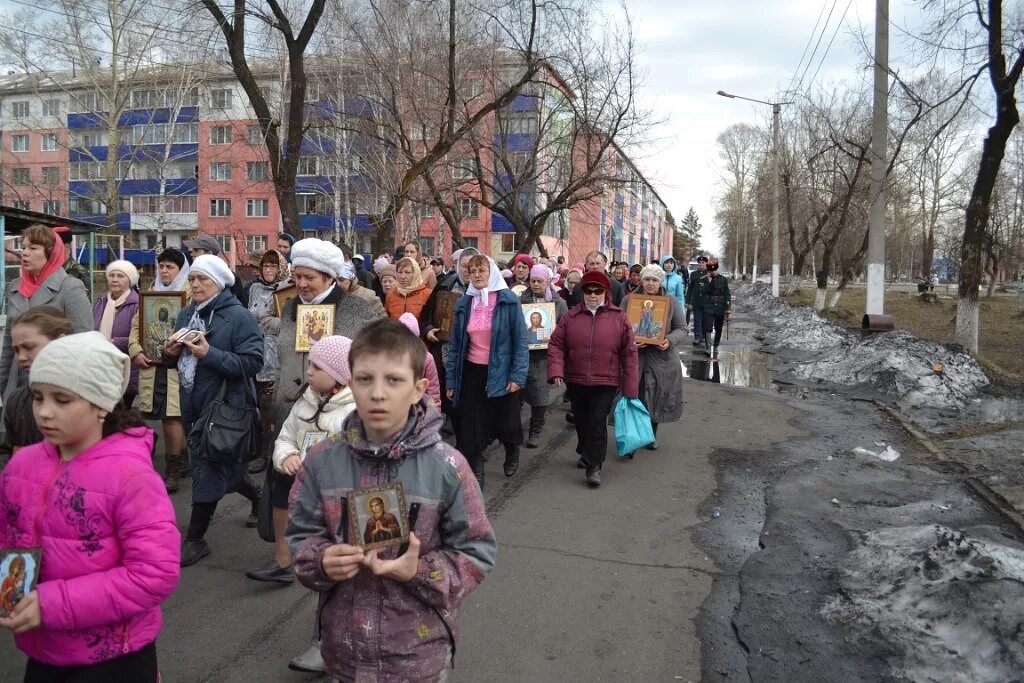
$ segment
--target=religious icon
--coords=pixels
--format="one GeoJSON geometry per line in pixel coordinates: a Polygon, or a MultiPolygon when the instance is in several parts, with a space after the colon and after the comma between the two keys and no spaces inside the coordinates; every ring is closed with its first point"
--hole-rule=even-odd
{"type": "Polygon", "coordinates": [[[310,450],[315,446],[329,438],[328,432],[324,431],[307,431],[304,436],[300,453],[300,460],[304,461],[310,450]]]}
{"type": "Polygon", "coordinates": [[[140,293],[139,314],[139,342],[142,347],[145,356],[152,361],[160,360],[164,342],[174,333],[176,319],[178,314],[185,304],[185,292],[176,292],[148,291],[140,293]]]}
{"type": "Polygon", "coordinates": [[[289,300],[297,296],[297,287],[293,284],[281,287],[273,292],[273,296],[275,311],[275,317],[282,318],[282,311],[285,303],[289,300]]]}
{"type": "Polygon", "coordinates": [[[554,302],[544,302],[542,303],[522,304],[522,309],[527,327],[527,338],[529,350],[538,350],[547,348],[556,324],[556,311],[554,302]]]}
{"type": "Polygon", "coordinates": [[[408,514],[405,503],[404,488],[401,481],[386,485],[351,491],[348,496],[349,515],[353,525],[353,536],[365,550],[403,544],[409,540],[408,514]]]}
{"type": "Polygon", "coordinates": [[[8,617],[20,601],[33,590],[38,577],[41,548],[5,548],[0,550],[0,617],[8,617]]]}
{"type": "Polygon", "coordinates": [[[628,297],[627,317],[633,329],[637,344],[660,344],[666,337],[670,310],[669,299],[664,296],[650,296],[634,293],[628,297]]]}
{"type": "Polygon", "coordinates": [[[326,336],[333,334],[334,325],[335,307],[329,304],[312,305],[302,304],[297,306],[295,352],[309,352],[317,341],[326,336]]]}
{"type": "Polygon", "coordinates": [[[434,319],[436,330],[436,335],[439,341],[444,342],[449,341],[450,332],[453,322],[455,305],[462,295],[454,292],[437,292],[436,297],[434,319]]]}

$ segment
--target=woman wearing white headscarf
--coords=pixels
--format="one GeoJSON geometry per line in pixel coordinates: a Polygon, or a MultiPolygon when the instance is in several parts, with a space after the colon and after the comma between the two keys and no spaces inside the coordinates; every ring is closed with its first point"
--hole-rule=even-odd
{"type": "MultiPolygon", "coordinates": [[[[681,419],[683,410],[683,382],[681,365],[678,356],[678,348],[685,340],[687,329],[684,310],[675,297],[668,295],[664,287],[665,271],[658,265],[652,264],[641,268],[641,289],[626,297],[622,303],[622,308],[628,311],[628,298],[636,296],[666,296],[669,303],[669,312],[666,328],[666,336],[659,345],[649,344],[638,346],[639,397],[650,413],[655,434],[659,423],[675,422],[681,419]]],[[[646,447],[650,450],[657,450],[656,440],[646,447]]]]}
{"type": "MultiPolygon", "coordinates": [[[[105,271],[107,282],[107,294],[98,298],[93,308],[94,328],[123,353],[128,353],[132,323],[139,305],[139,298],[137,287],[139,280],[139,272],[133,264],[124,260],[114,260],[108,264],[105,271]]],[[[130,380],[123,398],[125,407],[131,407],[138,392],[138,366],[132,365],[130,380]]]]}
{"type": "MultiPolygon", "coordinates": [[[[550,404],[550,386],[547,381],[547,349],[543,348],[529,351],[529,369],[527,382],[522,393],[522,400],[531,407],[531,417],[526,444],[527,448],[536,448],[539,444],[540,435],[545,424],[546,409],[550,404]]],[[[561,320],[568,310],[566,303],[555,291],[552,285],[553,275],[549,267],[538,263],[531,267],[527,282],[529,287],[521,296],[521,304],[553,303],[555,307],[555,319],[550,327],[552,332],[556,323],[561,320]]],[[[534,312],[531,317],[540,316],[539,312],[534,312]]]]}
{"type": "Polygon", "coordinates": [[[519,416],[519,400],[516,394],[526,383],[529,361],[526,328],[519,299],[509,289],[494,261],[487,256],[477,255],[468,260],[469,287],[466,294],[457,302],[451,331],[449,361],[446,371],[446,393],[459,413],[456,428],[457,447],[467,459],[481,486],[484,482],[483,452],[494,436],[505,446],[504,475],[510,477],[518,470],[522,431],[519,416]]]}
{"type": "MultiPolygon", "coordinates": [[[[235,278],[223,260],[214,255],[201,255],[193,262],[189,278],[193,301],[177,316],[176,329],[187,328],[201,332],[198,339],[180,342],[166,341],[163,352],[166,358],[177,358],[183,423],[187,435],[206,407],[215,400],[222,385],[226,382],[225,402],[233,406],[245,406],[247,392],[255,395],[254,379],[263,365],[263,343],[256,320],[231,292],[235,278]]],[[[245,462],[226,464],[209,461],[199,452],[189,452],[192,475],[192,512],[187,535],[182,546],[181,565],[187,567],[211,552],[204,537],[219,500],[228,493],[239,492],[252,503],[249,525],[255,526],[255,513],[260,493],[247,475],[245,462]]]]}
{"type": "MultiPolygon", "coordinates": [[[[178,374],[173,361],[165,363],[162,358],[148,358],[140,341],[139,316],[137,312],[132,320],[129,338],[128,353],[135,367],[139,368],[138,391],[138,408],[148,420],[161,420],[163,428],[165,452],[165,483],[168,493],[178,492],[181,476],[187,476],[185,434],[181,419],[178,379],[178,374]]],[[[184,292],[186,305],[191,300],[191,291],[188,284],[189,266],[183,252],[169,247],[157,256],[157,275],[152,287],[153,292],[184,292]]]]}

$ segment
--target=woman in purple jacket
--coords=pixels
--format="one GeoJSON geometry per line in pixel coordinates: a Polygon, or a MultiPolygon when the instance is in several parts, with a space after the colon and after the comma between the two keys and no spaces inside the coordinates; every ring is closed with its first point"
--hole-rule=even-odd
{"type": "MultiPolygon", "coordinates": [[[[131,322],[139,307],[139,295],[137,291],[139,272],[133,264],[124,260],[114,260],[106,266],[107,293],[96,301],[93,311],[94,329],[100,332],[122,352],[127,354],[129,346],[131,322]]],[[[138,393],[138,366],[132,364],[130,379],[124,397],[124,406],[131,407],[138,393]]]]}
{"type": "Polygon", "coordinates": [[[588,486],[595,488],[601,485],[600,475],[607,447],[607,421],[617,390],[627,398],[636,398],[638,394],[638,356],[633,331],[624,311],[611,303],[609,294],[611,287],[609,277],[600,270],[586,272],[581,281],[582,301],[574,307],[558,322],[548,346],[548,381],[560,386],[565,382],[572,407],[578,439],[577,452],[581,456],[577,466],[585,469],[588,486]]]}

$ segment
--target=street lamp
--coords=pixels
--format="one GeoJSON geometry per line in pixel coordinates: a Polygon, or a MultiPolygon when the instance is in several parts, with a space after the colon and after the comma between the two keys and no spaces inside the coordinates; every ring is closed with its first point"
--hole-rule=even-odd
{"type": "Polygon", "coordinates": [[[771,102],[742,96],[719,90],[716,94],[731,99],[740,99],[771,106],[773,115],[773,128],[772,145],[774,164],[774,212],[772,230],[772,267],[771,290],[773,297],[778,297],[780,293],[779,287],[780,275],[779,211],[779,187],[780,169],[779,152],[780,120],[781,106],[790,104],[794,102],[771,102]]]}

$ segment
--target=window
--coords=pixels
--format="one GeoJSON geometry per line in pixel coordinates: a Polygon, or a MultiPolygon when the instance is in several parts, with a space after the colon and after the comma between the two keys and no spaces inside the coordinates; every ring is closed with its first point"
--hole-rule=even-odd
{"type": "Polygon", "coordinates": [[[43,116],[60,116],[60,101],[57,99],[47,99],[42,101],[42,112],[43,116]]]}
{"type": "Polygon", "coordinates": [[[501,233],[501,244],[500,251],[503,252],[511,253],[516,251],[515,238],[516,237],[515,233],[501,233]]]}
{"type": "Polygon", "coordinates": [[[212,109],[224,110],[231,108],[231,99],[232,91],[229,89],[212,89],[210,92],[210,105],[212,109]]]}
{"type": "Polygon", "coordinates": [[[460,212],[463,218],[477,218],[479,213],[479,204],[475,199],[462,197],[458,201],[460,212]]]}
{"type": "Polygon", "coordinates": [[[198,123],[190,123],[188,124],[178,123],[173,126],[174,131],[173,138],[173,143],[188,144],[198,144],[198,123]]]}
{"type": "Polygon", "coordinates": [[[85,197],[76,197],[74,196],[69,199],[69,212],[73,214],[80,214],[101,215],[106,213],[107,208],[104,202],[85,197]]]}
{"type": "Polygon", "coordinates": [[[216,181],[226,181],[231,179],[231,162],[214,162],[210,164],[210,179],[216,181]]]}
{"type": "Polygon", "coordinates": [[[42,181],[45,186],[53,187],[59,185],[60,181],[60,173],[58,167],[43,167],[42,172],[42,181]]]}
{"type": "Polygon", "coordinates": [[[435,214],[435,208],[432,204],[416,203],[411,204],[411,214],[414,221],[417,222],[425,218],[432,218],[435,214]]]}
{"type": "Polygon", "coordinates": [[[30,103],[27,101],[15,101],[11,103],[11,114],[13,118],[20,119],[28,118],[30,114],[30,103]]]}
{"type": "Polygon", "coordinates": [[[11,135],[11,152],[29,152],[29,135],[26,134],[11,135]]]}
{"type": "Polygon", "coordinates": [[[130,106],[135,109],[142,109],[164,107],[166,106],[166,92],[159,90],[135,90],[131,92],[130,101],[130,106]]]}
{"type": "Polygon", "coordinates": [[[75,131],[72,138],[72,146],[84,148],[93,147],[104,147],[108,146],[108,139],[106,130],[90,129],[75,131]]]}
{"type": "Polygon", "coordinates": [[[127,142],[133,142],[136,144],[165,144],[167,141],[167,124],[141,124],[133,126],[132,133],[128,137],[127,142]]]}
{"type": "Polygon", "coordinates": [[[259,145],[264,143],[263,134],[260,125],[256,124],[251,124],[247,127],[246,138],[249,145],[259,145]]]}
{"type": "Polygon", "coordinates": [[[46,214],[55,215],[60,215],[60,202],[57,200],[45,200],[43,203],[43,207],[42,212],[46,214]]]}
{"type": "Polygon", "coordinates": [[[526,114],[527,115],[504,113],[499,116],[499,130],[502,135],[527,134],[537,134],[537,119],[536,115],[526,114]]]}
{"type": "Polygon", "coordinates": [[[269,199],[247,199],[246,213],[247,217],[267,217],[269,214],[269,199]]]}
{"type": "Polygon", "coordinates": [[[197,214],[197,195],[166,195],[162,197],[158,195],[136,195],[131,197],[131,209],[133,213],[197,214]],[[161,211],[161,204],[164,209],[161,211]]]}
{"type": "Polygon", "coordinates": [[[268,178],[268,171],[267,162],[247,162],[247,180],[252,181],[266,181],[268,178]]]}
{"type": "Polygon", "coordinates": [[[41,151],[58,151],[58,135],[54,133],[44,133],[41,137],[42,141],[41,146],[41,151]]]}
{"type": "Polygon", "coordinates": [[[327,214],[331,213],[330,205],[328,199],[325,195],[305,194],[297,194],[296,198],[298,206],[298,210],[300,214],[327,214]]]}
{"type": "Polygon", "coordinates": [[[192,87],[182,93],[181,100],[181,106],[186,107],[195,107],[199,105],[199,87],[192,87]]]}
{"type": "Polygon", "coordinates": [[[211,128],[210,135],[210,144],[220,145],[232,143],[232,130],[231,126],[215,126],[211,128]]]}
{"type": "Polygon", "coordinates": [[[12,168],[11,182],[15,185],[28,185],[30,182],[30,169],[25,167],[12,168]]]}
{"type": "Polygon", "coordinates": [[[246,235],[245,248],[247,253],[257,253],[266,251],[268,240],[266,235],[246,235]]]}
{"type": "Polygon", "coordinates": [[[20,200],[13,200],[12,203],[12,207],[16,209],[26,210],[30,210],[30,206],[28,201],[20,200]]]}
{"type": "Polygon", "coordinates": [[[474,174],[473,162],[469,160],[461,160],[454,162],[452,170],[453,179],[458,180],[467,180],[472,178],[474,174]]]}
{"type": "Polygon", "coordinates": [[[434,238],[430,237],[421,237],[416,240],[420,246],[422,253],[428,255],[434,255],[434,238]]]}
{"type": "Polygon", "coordinates": [[[210,199],[210,217],[227,217],[231,215],[231,199],[210,199]]]}
{"type": "Polygon", "coordinates": [[[96,92],[84,92],[75,97],[73,105],[78,113],[100,113],[106,110],[105,103],[100,93],[96,92]]]}
{"type": "Polygon", "coordinates": [[[104,162],[73,162],[69,164],[69,180],[97,180],[104,179],[106,171],[104,162]]]}
{"type": "Polygon", "coordinates": [[[464,235],[463,240],[463,248],[470,248],[479,249],[478,241],[480,240],[476,237],[465,237],[464,235]]]}
{"type": "Polygon", "coordinates": [[[297,175],[302,176],[311,176],[318,175],[318,157],[301,157],[298,162],[297,175]]]}
{"type": "Polygon", "coordinates": [[[226,253],[230,252],[232,249],[232,241],[230,235],[222,234],[214,235],[214,236],[220,246],[222,251],[226,253]]]}

